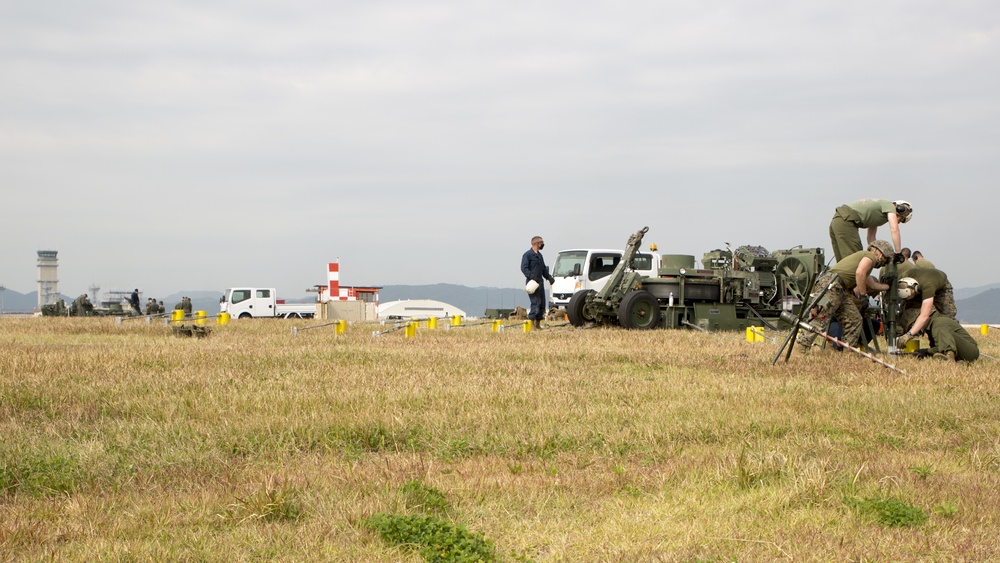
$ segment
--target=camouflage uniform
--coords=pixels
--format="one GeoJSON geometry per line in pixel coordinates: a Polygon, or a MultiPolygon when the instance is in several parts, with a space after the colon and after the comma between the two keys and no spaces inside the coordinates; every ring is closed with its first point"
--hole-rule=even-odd
{"type": "MultiPolygon", "coordinates": [[[[855,275],[862,258],[869,258],[875,265],[875,255],[866,250],[861,250],[841,260],[832,268],[818,278],[813,286],[812,295],[816,295],[828,285],[830,286],[820,303],[810,314],[809,324],[818,331],[823,331],[832,319],[838,319],[844,330],[844,342],[852,346],[857,344],[863,321],[854,294],[854,289],[858,284],[855,275]]],[[[815,333],[805,330],[800,330],[794,341],[808,351],[816,337],[815,333]]],[[[871,273],[871,269],[866,276],[871,273]]]]}
{"type": "Polygon", "coordinates": [[[936,269],[917,266],[909,269],[907,276],[899,276],[913,278],[919,283],[921,294],[902,303],[897,326],[897,336],[907,332],[919,316],[923,300],[933,297],[935,310],[942,315],[954,320],[957,318],[957,308],[954,297],[953,288],[945,273],[936,269]]]}
{"type": "Polygon", "coordinates": [[[955,320],[935,312],[932,313],[926,332],[929,336],[931,346],[928,351],[934,354],[939,353],[944,354],[949,351],[954,352],[956,360],[971,362],[977,360],[980,354],[977,341],[955,320]]]}

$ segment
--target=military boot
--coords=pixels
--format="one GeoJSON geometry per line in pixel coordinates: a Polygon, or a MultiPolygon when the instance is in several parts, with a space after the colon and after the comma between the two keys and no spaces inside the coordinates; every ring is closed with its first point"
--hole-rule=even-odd
{"type": "Polygon", "coordinates": [[[539,330],[541,330],[545,327],[542,327],[541,322],[541,321],[537,319],[532,321],[533,323],[533,328],[539,330]]]}
{"type": "Polygon", "coordinates": [[[932,358],[940,360],[956,361],[955,355],[954,351],[949,350],[944,353],[939,352],[934,354],[932,358]]]}

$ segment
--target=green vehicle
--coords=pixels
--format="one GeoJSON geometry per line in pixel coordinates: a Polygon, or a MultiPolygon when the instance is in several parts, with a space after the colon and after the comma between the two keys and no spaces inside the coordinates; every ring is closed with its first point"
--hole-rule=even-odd
{"type": "Polygon", "coordinates": [[[622,258],[603,289],[579,291],[572,296],[566,309],[570,323],[575,326],[616,324],[629,329],[676,328],[687,327],[705,331],[743,330],[750,326],[777,328],[781,311],[796,311],[808,297],[813,281],[825,265],[823,248],[796,248],[769,253],[763,247],[743,246],[736,249],[714,250],[703,255],[702,268],[696,268],[694,255],[664,255],[657,276],[642,275],[630,267],[648,226],[630,236],[622,258]]]}

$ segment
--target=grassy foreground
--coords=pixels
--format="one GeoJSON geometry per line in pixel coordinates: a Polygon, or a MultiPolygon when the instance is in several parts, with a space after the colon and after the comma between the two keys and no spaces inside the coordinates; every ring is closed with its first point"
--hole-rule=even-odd
{"type": "MultiPolygon", "coordinates": [[[[985,357],[973,366],[895,357],[906,377],[853,355],[824,351],[770,367],[777,343],[745,343],[743,333],[705,334],[683,331],[569,330],[491,332],[488,326],[372,336],[375,327],[357,325],[338,337],[332,327],[291,334],[313,321],[244,321],[217,328],[207,339],[176,338],[161,324],[93,319],[0,319],[0,560],[419,561],[443,553],[431,538],[443,538],[468,555],[507,561],[662,561],[989,560],[1000,556],[1000,363],[985,357]]],[[[976,336],[984,353],[1000,358],[1000,331],[976,336]]]]}

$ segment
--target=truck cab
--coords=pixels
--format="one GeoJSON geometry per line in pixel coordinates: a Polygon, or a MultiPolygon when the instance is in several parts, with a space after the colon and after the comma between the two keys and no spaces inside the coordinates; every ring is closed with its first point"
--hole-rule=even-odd
{"type": "MultiPolygon", "coordinates": [[[[622,259],[622,250],[608,249],[570,249],[559,252],[554,263],[552,274],[555,281],[551,284],[550,302],[552,307],[565,308],[573,294],[582,290],[592,289],[599,292],[607,282],[607,278],[622,259]]],[[[636,253],[631,268],[647,276],[656,276],[661,262],[661,257],[653,245],[649,252],[636,253]]]]}
{"type": "Polygon", "coordinates": [[[278,299],[274,288],[237,287],[226,290],[220,301],[220,312],[227,313],[234,319],[275,317],[282,318],[313,318],[317,310],[317,303],[287,303],[283,300],[278,299]]]}
{"type": "Polygon", "coordinates": [[[276,301],[274,288],[231,288],[226,290],[220,301],[220,312],[228,313],[233,319],[257,317],[276,317],[275,309],[276,301]]]}

